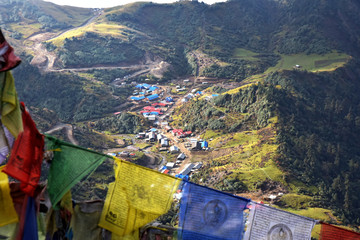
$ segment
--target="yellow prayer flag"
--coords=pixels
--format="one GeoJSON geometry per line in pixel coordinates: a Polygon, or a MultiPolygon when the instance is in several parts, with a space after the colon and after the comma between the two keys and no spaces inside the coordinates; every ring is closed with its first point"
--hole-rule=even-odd
{"type": "Polygon", "coordinates": [[[168,175],[162,174],[156,171],[127,162],[119,160],[118,169],[115,171],[117,175],[114,183],[110,184],[101,218],[99,224],[99,226],[108,230],[120,236],[124,236],[129,234],[150,222],[154,220],[161,215],[166,213],[170,209],[174,192],[176,191],[181,180],[168,175]]]}
{"type": "Polygon", "coordinates": [[[139,230],[135,230],[132,234],[124,236],[120,236],[115,234],[116,233],[112,233],[111,238],[111,240],[138,240],[140,239],[139,234],[139,230]]]}
{"type": "Polygon", "coordinates": [[[0,226],[3,226],[8,224],[13,223],[18,221],[18,217],[14,207],[12,197],[11,199],[9,184],[8,180],[8,176],[4,173],[2,171],[5,166],[1,166],[0,169],[0,226]]]}
{"type": "Polygon", "coordinates": [[[67,210],[72,214],[74,213],[72,202],[72,195],[70,189],[62,198],[60,202],[60,207],[67,210]]]}
{"type": "Polygon", "coordinates": [[[16,139],[19,133],[23,131],[23,126],[21,112],[16,90],[15,87],[15,82],[13,77],[10,71],[0,72],[0,84],[2,88],[1,97],[1,120],[5,126],[16,139]]]}

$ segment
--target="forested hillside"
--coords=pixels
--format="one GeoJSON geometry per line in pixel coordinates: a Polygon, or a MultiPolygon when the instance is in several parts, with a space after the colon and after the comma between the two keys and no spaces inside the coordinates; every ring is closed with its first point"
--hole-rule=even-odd
{"type": "Polygon", "coordinates": [[[319,187],[319,194],[322,198],[321,204],[332,207],[341,218],[353,223],[359,224],[360,218],[359,192],[360,180],[358,173],[360,164],[359,149],[360,118],[359,77],[360,71],[355,67],[358,63],[354,62],[344,69],[340,69],[332,73],[316,74],[311,74],[303,72],[286,72],[273,74],[265,81],[276,86],[280,84],[281,88],[276,95],[277,111],[279,118],[279,131],[277,136],[280,166],[304,182],[313,184],[319,187]]]}
{"type": "Polygon", "coordinates": [[[119,100],[126,98],[128,93],[120,93],[120,99],[117,100],[108,92],[113,93],[111,87],[100,83],[93,86],[88,86],[86,79],[72,74],[61,75],[57,73],[50,73],[44,74],[40,73],[38,69],[32,66],[25,61],[14,71],[14,76],[18,79],[24,79],[24,81],[17,81],[16,85],[21,101],[28,102],[32,105],[42,108],[48,108],[54,111],[60,119],[69,122],[73,122],[92,119],[101,117],[105,114],[113,112],[114,107],[119,104],[119,100]]]}

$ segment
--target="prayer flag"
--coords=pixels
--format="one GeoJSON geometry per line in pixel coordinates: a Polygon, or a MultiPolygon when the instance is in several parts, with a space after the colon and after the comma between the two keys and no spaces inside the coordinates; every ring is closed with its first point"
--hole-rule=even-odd
{"type": "MultiPolygon", "coordinates": [[[[111,235],[111,240],[138,240],[140,239],[139,234],[139,230],[136,230],[132,232],[131,235],[121,236],[117,235],[113,233],[111,235]]],[[[156,240],[163,240],[160,238],[155,238],[157,239],[153,239],[156,240]]],[[[148,239],[152,239],[150,238],[146,238],[146,240],[148,239]]]]}
{"type": "Polygon", "coordinates": [[[91,202],[87,202],[77,203],[74,208],[74,213],[71,220],[71,229],[73,233],[73,240],[98,240],[102,239],[103,229],[98,226],[98,225],[103,207],[104,203],[103,201],[93,201],[91,202]]]}
{"type": "Polygon", "coordinates": [[[321,227],[320,240],[356,240],[360,239],[360,233],[358,233],[342,228],[336,226],[321,222],[321,227]]]}
{"type": "Polygon", "coordinates": [[[67,191],[68,191],[83,178],[96,169],[108,156],[97,152],[79,147],[47,135],[46,138],[47,150],[54,150],[54,156],[50,168],[48,182],[48,191],[51,202],[54,207],[57,204],[67,191]]]}
{"type": "Polygon", "coordinates": [[[8,224],[13,223],[18,221],[18,216],[15,210],[12,199],[10,194],[10,190],[9,186],[8,177],[5,173],[1,172],[4,167],[3,165],[1,168],[0,166],[0,226],[3,226],[8,224]]]}
{"type": "Polygon", "coordinates": [[[7,71],[12,69],[19,65],[21,61],[14,53],[14,49],[9,45],[2,33],[1,28],[0,31],[0,72],[7,71]]]}
{"type": "Polygon", "coordinates": [[[0,165],[6,159],[12,147],[14,141],[14,137],[11,134],[7,129],[7,128],[0,123],[0,165]]]}
{"type": "Polygon", "coordinates": [[[4,226],[0,227],[0,239],[11,240],[16,238],[16,234],[18,225],[17,223],[11,223],[13,224],[8,224],[4,226]]]}
{"type": "Polygon", "coordinates": [[[178,239],[205,239],[209,240],[232,239],[242,239],[244,227],[243,212],[250,200],[240,197],[215,190],[189,182],[185,182],[183,189],[183,195],[181,199],[180,208],[178,239]]]}
{"type": "Polygon", "coordinates": [[[5,173],[21,182],[21,188],[24,192],[30,196],[34,196],[34,193],[40,178],[41,172],[41,166],[43,157],[44,139],[43,135],[39,133],[37,129],[35,124],[31,118],[30,114],[26,111],[24,103],[21,103],[24,109],[22,114],[24,129],[24,131],[20,133],[18,137],[15,141],[10,156],[8,163],[4,170],[5,173]]]}
{"type": "Polygon", "coordinates": [[[37,221],[37,217],[35,204],[35,199],[31,197],[28,197],[28,199],[26,211],[25,224],[24,224],[22,240],[38,240],[38,234],[37,221]]]}
{"type": "Polygon", "coordinates": [[[246,231],[244,239],[249,240],[264,240],[273,239],[296,240],[302,240],[311,239],[311,232],[316,222],[313,219],[298,215],[278,209],[261,204],[252,203],[252,207],[250,213],[249,219],[249,223],[246,231]]]}
{"type": "Polygon", "coordinates": [[[127,162],[119,160],[115,182],[109,185],[109,189],[105,201],[104,208],[98,225],[120,236],[130,235],[139,228],[152,221],[169,210],[173,201],[173,194],[176,191],[181,180],[168,175],[162,174],[156,171],[127,162]]]}
{"type": "Polygon", "coordinates": [[[1,120],[3,124],[10,132],[16,139],[19,133],[23,131],[23,124],[22,120],[20,107],[15,86],[15,82],[13,77],[10,71],[5,72],[0,72],[0,76],[1,102],[0,101],[1,107],[1,120]]]}

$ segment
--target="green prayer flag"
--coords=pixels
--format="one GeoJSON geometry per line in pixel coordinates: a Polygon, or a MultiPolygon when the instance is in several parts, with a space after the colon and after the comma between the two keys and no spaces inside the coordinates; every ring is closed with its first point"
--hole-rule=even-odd
{"type": "Polygon", "coordinates": [[[67,191],[68,191],[83,178],[96,169],[108,156],[94,151],[82,148],[60,140],[46,134],[46,144],[47,150],[53,150],[54,156],[50,168],[48,183],[48,192],[52,205],[55,206],[61,199],[67,191]]]}

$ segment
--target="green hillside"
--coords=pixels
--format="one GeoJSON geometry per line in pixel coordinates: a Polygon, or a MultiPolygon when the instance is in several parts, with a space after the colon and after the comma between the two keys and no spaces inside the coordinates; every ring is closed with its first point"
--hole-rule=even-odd
{"type": "Polygon", "coordinates": [[[8,1],[10,0],[0,0],[0,26],[1,28],[10,32],[12,37],[19,40],[24,38],[26,39],[34,33],[42,31],[55,31],[81,25],[88,19],[94,15],[90,9],[63,6],[59,6],[52,3],[39,0],[24,1],[20,0],[8,1]]]}

